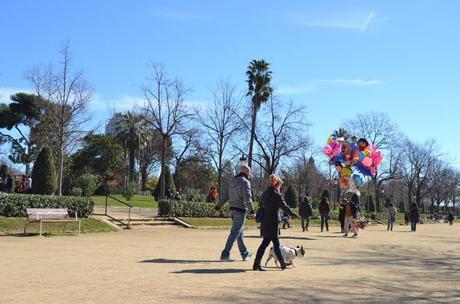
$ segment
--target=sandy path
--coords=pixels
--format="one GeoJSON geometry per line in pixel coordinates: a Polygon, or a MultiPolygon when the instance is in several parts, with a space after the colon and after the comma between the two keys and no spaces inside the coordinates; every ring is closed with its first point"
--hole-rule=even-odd
{"type": "MultiPolygon", "coordinates": [[[[276,303],[312,302],[341,303],[394,303],[409,302],[432,303],[460,303],[460,225],[453,227],[440,225],[420,225],[418,233],[402,232],[387,233],[383,227],[370,227],[356,239],[345,239],[335,232],[319,233],[317,228],[306,234],[293,230],[286,232],[282,243],[289,245],[303,244],[308,248],[307,257],[297,261],[297,268],[281,271],[273,268],[264,273],[250,271],[251,262],[220,263],[216,261],[228,232],[224,230],[189,230],[177,228],[160,228],[87,235],[44,238],[34,237],[0,237],[0,303],[193,303],[202,302],[225,303],[265,302],[274,297],[276,303]]],[[[260,241],[257,237],[257,230],[248,230],[247,246],[255,251],[260,241]]]]}

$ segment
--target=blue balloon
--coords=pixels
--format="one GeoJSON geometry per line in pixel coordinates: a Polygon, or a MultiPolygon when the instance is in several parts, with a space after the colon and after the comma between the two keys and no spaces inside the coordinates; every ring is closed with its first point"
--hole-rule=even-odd
{"type": "Polygon", "coordinates": [[[355,168],[362,174],[366,176],[372,176],[372,174],[370,168],[365,167],[361,162],[359,162],[355,164],[355,168]]]}
{"type": "Polygon", "coordinates": [[[362,160],[367,156],[365,154],[362,150],[359,154],[359,159],[362,160]]]}

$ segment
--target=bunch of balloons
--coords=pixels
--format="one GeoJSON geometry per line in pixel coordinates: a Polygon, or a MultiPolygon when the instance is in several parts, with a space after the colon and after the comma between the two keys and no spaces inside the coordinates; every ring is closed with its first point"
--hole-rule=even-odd
{"type": "Polygon", "coordinates": [[[341,186],[348,191],[359,194],[358,188],[364,183],[364,176],[371,176],[376,174],[379,166],[382,164],[383,158],[382,154],[375,146],[371,144],[364,138],[357,139],[356,137],[347,135],[339,136],[337,131],[336,133],[330,136],[328,140],[327,145],[323,147],[323,151],[329,158],[329,164],[335,166],[339,176],[341,186]]]}

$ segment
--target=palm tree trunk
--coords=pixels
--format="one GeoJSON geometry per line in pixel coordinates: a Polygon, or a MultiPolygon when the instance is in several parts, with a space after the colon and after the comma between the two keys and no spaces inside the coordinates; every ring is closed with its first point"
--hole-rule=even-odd
{"type": "Polygon", "coordinates": [[[129,149],[129,182],[133,182],[134,181],[134,177],[135,159],[135,147],[133,146],[132,145],[129,149]]]}
{"type": "Polygon", "coordinates": [[[256,125],[257,114],[257,110],[254,104],[253,105],[253,111],[251,128],[250,141],[249,145],[248,162],[248,166],[250,167],[252,166],[253,152],[253,148],[255,135],[256,125]]]}

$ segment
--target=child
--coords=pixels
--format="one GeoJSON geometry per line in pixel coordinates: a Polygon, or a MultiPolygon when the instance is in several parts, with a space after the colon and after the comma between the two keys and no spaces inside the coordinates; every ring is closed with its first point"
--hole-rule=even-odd
{"type": "Polygon", "coordinates": [[[453,226],[454,216],[452,212],[453,211],[449,212],[448,216],[447,217],[448,223],[449,221],[449,226],[453,226]]]}
{"type": "Polygon", "coordinates": [[[281,216],[281,220],[283,223],[282,229],[286,229],[286,225],[289,228],[291,228],[290,221],[290,217],[287,215],[283,214],[283,216],[281,216]]]}

